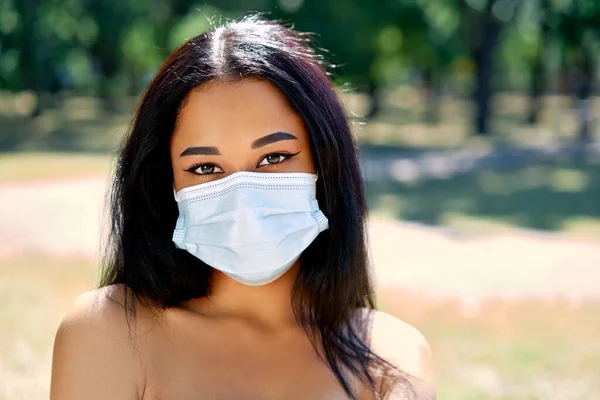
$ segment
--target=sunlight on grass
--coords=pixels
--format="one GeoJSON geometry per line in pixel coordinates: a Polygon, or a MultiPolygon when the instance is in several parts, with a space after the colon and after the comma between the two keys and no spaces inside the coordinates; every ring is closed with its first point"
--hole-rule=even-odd
{"type": "Polygon", "coordinates": [[[600,335],[600,303],[594,302],[572,303],[559,299],[552,301],[531,300],[505,301],[494,299],[472,301],[427,298],[417,293],[397,292],[388,289],[380,292],[381,301],[386,311],[396,315],[419,328],[428,340],[432,348],[436,364],[439,387],[439,398],[448,400],[481,399],[503,400],[556,399],[589,400],[600,391],[600,335]]]}
{"type": "Polygon", "coordinates": [[[24,153],[8,153],[0,154],[0,183],[5,183],[9,182],[13,183],[31,180],[37,180],[94,176],[107,176],[112,168],[112,164],[113,156],[108,154],[65,153],[33,152],[26,152],[24,153]]]}
{"type": "Polygon", "coordinates": [[[515,230],[515,228],[522,219],[522,215],[517,215],[510,217],[497,218],[491,217],[479,217],[463,213],[451,212],[447,212],[442,215],[441,220],[443,225],[457,232],[465,234],[497,234],[510,232],[515,230]]]}
{"type": "Polygon", "coordinates": [[[403,210],[406,210],[411,204],[400,196],[396,196],[391,194],[384,194],[378,198],[376,206],[372,209],[371,213],[382,217],[393,218],[398,218],[398,215],[402,215],[403,210]]]}
{"type": "Polygon", "coordinates": [[[0,259],[0,344],[0,399],[21,400],[42,399],[48,396],[52,347],[57,326],[62,316],[68,309],[77,295],[92,288],[97,275],[91,266],[91,261],[86,259],[56,258],[39,255],[0,259]]]}
{"type": "Polygon", "coordinates": [[[512,228],[520,228],[573,233],[579,236],[599,237],[598,221],[600,214],[600,165],[586,164],[571,160],[558,164],[545,164],[521,168],[498,170],[482,168],[467,174],[459,174],[443,179],[416,179],[412,181],[396,181],[392,179],[366,183],[366,194],[371,212],[378,215],[432,225],[445,226],[461,232],[474,234],[503,232],[512,228]]]}
{"type": "Polygon", "coordinates": [[[503,195],[508,196],[516,192],[524,190],[529,190],[547,186],[548,182],[551,178],[553,170],[546,166],[531,166],[512,171],[501,171],[485,170],[481,171],[476,175],[478,183],[483,192],[492,195],[503,195]]]}
{"type": "Polygon", "coordinates": [[[556,192],[580,192],[586,190],[590,184],[590,178],[582,171],[570,168],[559,168],[552,172],[550,185],[556,192]]]}
{"type": "Polygon", "coordinates": [[[600,237],[600,218],[595,218],[580,216],[574,216],[564,220],[562,223],[561,228],[562,231],[569,232],[570,234],[587,236],[600,237]]]}

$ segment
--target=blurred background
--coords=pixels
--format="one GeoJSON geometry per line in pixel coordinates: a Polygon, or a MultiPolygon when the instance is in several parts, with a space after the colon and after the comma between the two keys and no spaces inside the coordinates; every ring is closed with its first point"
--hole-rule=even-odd
{"type": "Polygon", "coordinates": [[[59,320],[78,294],[95,286],[104,194],[117,146],[126,131],[138,97],[166,56],[181,43],[210,27],[251,11],[266,12],[265,17],[289,21],[297,30],[314,32],[313,45],[327,49],[326,57],[337,66],[332,73],[347,108],[359,146],[370,210],[371,247],[380,307],[418,327],[430,341],[436,360],[440,399],[594,399],[600,395],[600,102],[598,95],[600,40],[600,0],[235,0],[0,0],[0,399],[42,399],[48,396],[52,343],[59,320]]]}

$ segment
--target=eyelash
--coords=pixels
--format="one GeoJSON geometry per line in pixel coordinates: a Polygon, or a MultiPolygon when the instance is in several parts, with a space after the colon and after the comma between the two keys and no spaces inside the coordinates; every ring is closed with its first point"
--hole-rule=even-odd
{"type": "MultiPolygon", "coordinates": [[[[295,153],[271,153],[267,154],[261,158],[257,165],[257,168],[270,167],[274,167],[278,166],[282,164],[299,154],[300,152],[295,153]],[[261,166],[259,166],[266,158],[272,156],[278,156],[285,158],[283,160],[275,164],[268,164],[261,166]]],[[[207,176],[220,174],[224,173],[222,172],[200,174],[194,171],[203,166],[212,166],[221,169],[223,169],[216,164],[212,163],[198,163],[185,170],[186,171],[194,174],[200,176],[207,176]]]]}

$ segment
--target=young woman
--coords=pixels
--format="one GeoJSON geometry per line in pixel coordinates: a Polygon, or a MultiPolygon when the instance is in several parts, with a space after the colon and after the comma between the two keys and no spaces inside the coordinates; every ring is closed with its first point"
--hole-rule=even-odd
{"type": "Polygon", "coordinates": [[[365,229],[365,204],[361,176],[349,125],[321,59],[308,45],[306,36],[275,23],[253,16],[213,29],[186,42],[170,55],[146,90],[120,154],[111,195],[112,229],[100,289],[82,295],[61,323],[55,341],[51,388],[51,399],[265,399],[435,399],[429,346],[418,330],[389,315],[375,311],[368,268],[365,229]]]}

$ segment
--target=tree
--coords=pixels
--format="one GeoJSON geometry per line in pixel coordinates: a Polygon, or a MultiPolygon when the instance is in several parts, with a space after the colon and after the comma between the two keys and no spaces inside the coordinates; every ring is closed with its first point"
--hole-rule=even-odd
{"type": "Polygon", "coordinates": [[[472,97],[475,109],[474,125],[475,133],[481,135],[489,134],[490,109],[492,94],[492,77],[494,72],[495,62],[494,58],[498,45],[502,24],[500,20],[494,15],[494,10],[498,4],[505,3],[509,8],[512,4],[511,0],[486,0],[474,2],[468,2],[464,0],[460,0],[462,15],[465,20],[463,24],[466,43],[468,43],[475,68],[475,76],[474,89],[472,97]]]}
{"type": "Polygon", "coordinates": [[[537,23],[539,31],[539,42],[537,43],[535,55],[531,61],[530,83],[529,94],[530,98],[529,103],[529,108],[527,118],[527,123],[531,125],[537,124],[542,106],[542,95],[545,91],[547,72],[545,65],[546,53],[546,49],[551,37],[551,21],[554,17],[550,5],[550,0],[540,0],[538,19],[537,23]]]}
{"type": "Polygon", "coordinates": [[[575,102],[575,107],[579,121],[579,141],[583,143],[590,142],[592,135],[590,123],[592,116],[590,99],[597,69],[597,56],[598,50],[597,37],[600,32],[600,4],[593,0],[572,0],[567,6],[562,9],[559,31],[564,41],[567,55],[566,61],[571,70],[570,79],[575,102]]]}

